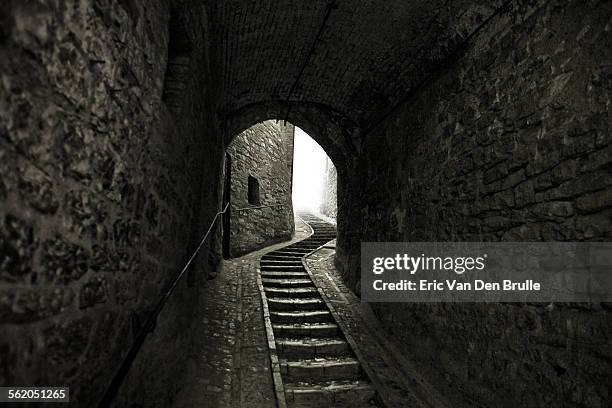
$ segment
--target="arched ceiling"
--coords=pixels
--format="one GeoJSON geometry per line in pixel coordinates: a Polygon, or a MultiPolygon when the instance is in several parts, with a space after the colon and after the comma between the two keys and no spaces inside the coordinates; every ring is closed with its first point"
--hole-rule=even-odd
{"type": "MultiPolygon", "coordinates": [[[[342,118],[332,115],[318,105],[309,103],[291,103],[288,121],[302,129],[319,143],[333,162],[340,176],[344,175],[350,165],[347,161],[356,156],[356,148],[350,137],[350,128],[342,125],[342,118]]],[[[273,101],[252,104],[234,112],[225,123],[227,141],[228,145],[234,137],[254,124],[266,120],[283,118],[287,111],[288,104],[273,101]]]]}
{"type": "Polygon", "coordinates": [[[443,63],[445,59],[459,47],[465,39],[502,5],[503,1],[453,0],[337,0],[322,29],[329,2],[325,0],[226,0],[215,3],[211,11],[215,38],[213,49],[221,97],[218,109],[221,117],[227,118],[261,104],[305,103],[319,106],[331,115],[342,115],[346,122],[363,129],[372,124],[443,63]]]}

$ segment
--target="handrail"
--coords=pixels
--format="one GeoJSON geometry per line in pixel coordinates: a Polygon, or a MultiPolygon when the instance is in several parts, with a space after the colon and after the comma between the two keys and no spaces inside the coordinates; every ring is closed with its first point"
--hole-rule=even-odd
{"type": "Polygon", "coordinates": [[[258,209],[274,207],[282,207],[286,205],[284,204],[272,204],[270,205],[265,205],[257,206],[245,207],[234,209],[231,210],[233,211],[244,211],[258,209]]]}
{"type": "Polygon", "coordinates": [[[230,203],[228,202],[222,211],[217,212],[208,229],[195,250],[179,274],[177,275],[172,284],[160,300],[139,334],[112,380],[103,397],[99,405],[100,408],[105,408],[109,407],[115,398],[124,380],[147,336],[155,328],[158,316],[181,279],[184,275],[202,247],[210,234],[218,218],[227,211],[230,203]]]}

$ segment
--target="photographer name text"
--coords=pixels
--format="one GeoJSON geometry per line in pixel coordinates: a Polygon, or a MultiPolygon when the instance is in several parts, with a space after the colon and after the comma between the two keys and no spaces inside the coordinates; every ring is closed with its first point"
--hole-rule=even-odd
{"type": "Polygon", "coordinates": [[[373,281],[373,288],[377,291],[451,291],[537,291],[541,290],[541,284],[532,280],[518,282],[506,279],[499,282],[488,282],[483,280],[477,279],[470,282],[460,282],[456,280],[430,280],[424,279],[414,280],[404,279],[394,282],[386,282],[379,279],[373,281]]]}

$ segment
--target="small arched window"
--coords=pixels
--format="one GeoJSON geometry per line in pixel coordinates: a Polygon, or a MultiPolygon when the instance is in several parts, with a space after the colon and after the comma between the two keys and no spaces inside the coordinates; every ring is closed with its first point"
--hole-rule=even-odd
{"type": "Polygon", "coordinates": [[[252,205],[260,205],[260,188],[258,179],[254,177],[249,175],[248,178],[248,203],[252,205]]]}

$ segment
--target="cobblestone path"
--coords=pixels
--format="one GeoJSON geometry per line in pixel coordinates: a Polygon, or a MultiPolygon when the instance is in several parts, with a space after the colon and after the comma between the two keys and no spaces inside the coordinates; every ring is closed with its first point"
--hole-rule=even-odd
{"type": "Polygon", "coordinates": [[[278,244],[236,259],[224,261],[215,279],[209,280],[201,290],[201,305],[194,305],[194,311],[197,315],[197,322],[194,328],[195,334],[195,343],[191,358],[192,364],[186,368],[185,387],[176,397],[173,407],[178,408],[275,408],[276,404],[260,293],[257,283],[257,271],[259,260],[263,253],[307,237],[311,230],[300,220],[296,218],[296,232],[294,241],[278,244]]]}
{"type": "MultiPolygon", "coordinates": [[[[177,397],[174,408],[275,408],[279,406],[271,361],[276,361],[287,406],[346,407],[373,406],[400,407],[449,407],[440,397],[438,392],[418,375],[414,365],[385,338],[384,331],[371,311],[343,282],[333,263],[335,251],[332,231],[326,228],[325,235],[295,246],[290,245],[308,237],[312,230],[297,218],[295,240],[281,243],[224,263],[216,278],[202,288],[202,304],[193,307],[197,314],[196,341],[185,389],[177,397]],[[261,285],[267,280],[306,280],[295,288],[290,284],[264,284],[268,308],[262,302],[258,277],[261,285]],[[268,316],[271,331],[276,326],[273,343],[277,358],[271,357],[264,315],[268,316]],[[284,271],[299,274],[290,277],[279,275],[274,265],[305,267],[284,271]],[[285,288],[308,297],[298,297],[296,302],[286,301],[285,288]],[[283,260],[283,252],[298,252],[298,262],[283,260]],[[341,363],[325,370],[331,356],[338,357],[341,363]],[[305,258],[302,264],[301,256],[319,248],[305,258]]],[[[324,226],[322,220],[306,218],[315,228],[324,226]]]]}

